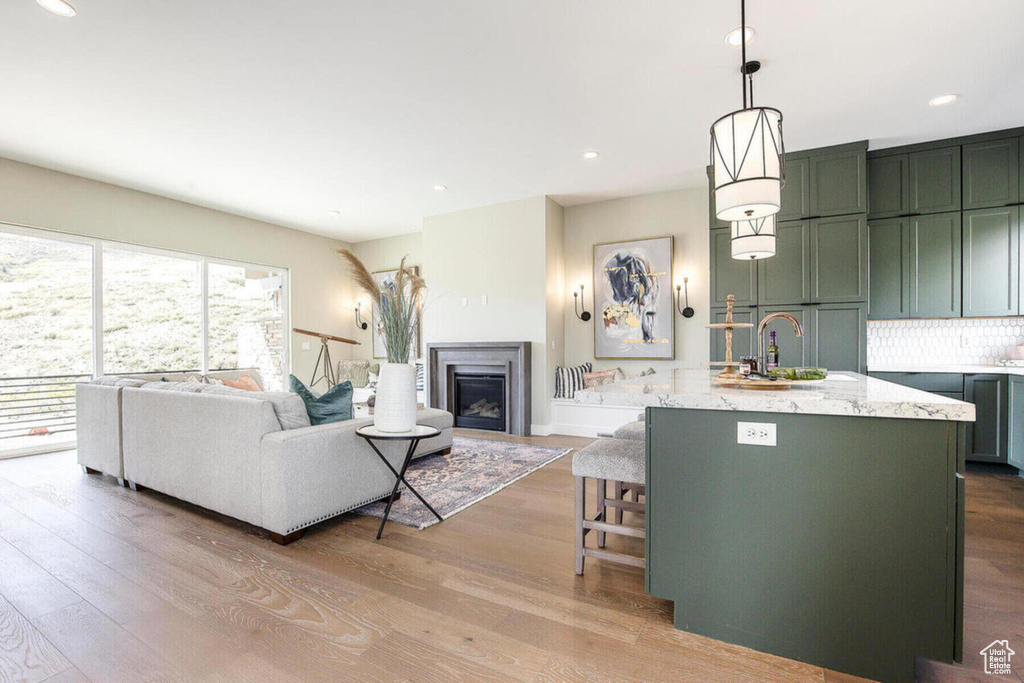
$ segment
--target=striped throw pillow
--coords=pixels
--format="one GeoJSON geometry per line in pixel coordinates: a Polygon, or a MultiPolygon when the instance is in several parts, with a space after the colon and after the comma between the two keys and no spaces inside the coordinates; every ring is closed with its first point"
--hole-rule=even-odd
{"type": "Polygon", "coordinates": [[[592,371],[592,364],[588,362],[576,367],[556,367],[555,398],[573,398],[576,391],[584,388],[584,380],[583,375],[592,371]]]}

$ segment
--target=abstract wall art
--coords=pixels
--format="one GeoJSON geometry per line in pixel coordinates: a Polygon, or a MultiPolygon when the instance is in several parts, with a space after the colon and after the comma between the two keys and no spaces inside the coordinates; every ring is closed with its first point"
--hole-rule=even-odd
{"type": "MultiPolygon", "coordinates": [[[[373,358],[387,358],[387,353],[379,310],[375,306],[372,312],[373,346],[373,358]]],[[[398,272],[397,268],[392,270],[377,271],[372,274],[378,286],[383,291],[387,289],[394,290],[396,286],[395,281],[398,272]]],[[[420,329],[419,322],[411,344],[410,363],[420,357],[420,329]]],[[[411,268],[415,274],[419,276],[419,266],[407,266],[407,269],[411,268]]],[[[405,288],[408,294],[409,285],[407,284],[405,288]]]]}
{"type": "Polygon", "coordinates": [[[673,237],[662,237],[594,245],[594,303],[596,310],[594,329],[594,357],[600,359],[674,359],[674,325],[672,287],[673,237]]]}

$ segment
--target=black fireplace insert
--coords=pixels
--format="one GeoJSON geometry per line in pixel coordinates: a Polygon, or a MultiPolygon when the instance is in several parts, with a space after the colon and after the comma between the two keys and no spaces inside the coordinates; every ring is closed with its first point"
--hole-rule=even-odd
{"type": "Polygon", "coordinates": [[[454,377],[454,426],[459,427],[500,431],[506,431],[505,401],[505,377],[501,375],[469,374],[456,373],[454,377]]]}

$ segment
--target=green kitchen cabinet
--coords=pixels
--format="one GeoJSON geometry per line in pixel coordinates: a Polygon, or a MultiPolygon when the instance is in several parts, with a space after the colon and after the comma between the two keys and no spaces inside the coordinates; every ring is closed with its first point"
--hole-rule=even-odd
{"type": "Polygon", "coordinates": [[[791,314],[800,324],[804,333],[803,337],[797,337],[791,323],[783,319],[777,319],[770,322],[765,331],[765,346],[769,343],[769,332],[773,331],[777,332],[777,343],[780,353],[780,365],[785,367],[808,366],[813,365],[812,340],[814,332],[813,327],[813,318],[811,314],[811,306],[767,306],[759,307],[757,318],[758,323],[767,315],[774,312],[783,312],[791,314]]]}
{"type": "Polygon", "coordinates": [[[1013,375],[1008,378],[1009,382],[1008,391],[1008,440],[1007,463],[1024,471],[1024,376],[1013,375]]]}
{"type": "Polygon", "coordinates": [[[993,374],[969,374],[964,376],[964,400],[976,405],[976,422],[967,424],[966,437],[966,459],[985,462],[1004,463],[1008,461],[1007,453],[1008,437],[1008,395],[1009,383],[1007,375],[993,374]]]}
{"type": "Polygon", "coordinates": [[[730,229],[716,229],[711,231],[710,242],[711,307],[726,306],[726,296],[733,294],[736,298],[736,307],[756,306],[758,298],[758,266],[755,260],[736,260],[731,257],[730,229]]]}
{"type": "Polygon", "coordinates": [[[1018,189],[1022,196],[1024,196],[1024,163],[1019,163],[1024,157],[1024,137],[1019,137],[1018,162],[1018,189]]]}
{"type": "MultiPolygon", "coordinates": [[[[757,348],[755,334],[753,328],[739,328],[734,330],[733,343],[733,359],[738,361],[742,356],[756,356],[757,348]]],[[[720,361],[725,359],[725,334],[724,330],[712,328],[710,332],[710,361],[720,361]]],[[[757,324],[756,309],[734,309],[733,318],[734,322],[757,324]]],[[[711,309],[711,323],[717,323],[725,322],[726,309],[711,309]]]]}
{"type": "Polygon", "coordinates": [[[835,303],[809,306],[809,321],[811,349],[810,365],[827,368],[831,371],[848,371],[864,373],[866,369],[866,335],[867,303],[835,303]]]}
{"type": "Polygon", "coordinates": [[[1017,204],[1020,199],[1019,175],[1020,138],[1008,138],[965,145],[962,150],[963,194],[963,210],[1004,206],[1017,204]]]}
{"type": "Polygon", "coordinates": [[[832,216],[867,212],[866,143],[864,146],[833,153],[815,154],[810,157],[810,168],[809,187],[810,197],[809,206],[810,216],[832,216]]]}
{"type": "Polygon", "coordinates": [[[909,214],[941,213],[961,210],[961,147],[956,146],[910,153],[908,173],[909,191],[909,214]]]}
{"type": "Polygon", "coordinates": [[[786,304],[796,304],[808,302],[810,294],[809,245],[810,224],[808,221],[779,223],[777,227],[776,256],[762,260],[758,263],[758,304],[763,305],[786,304]]]}
{"type": "Polygon", "coordinates": [[[910,317],[909,242],[908,220],[903,218],[880,219],[869,222],[869,301],[868,318],[873,320],[888,319],[902,319],[910,317]]]}
{"type": "MultiPolygon", "coordinates": [[[[810,302],[815,303],[863,302],[868,300],[868,230],[864,214],[838,217],[821,218],[812,220],[809,227],[809,248],[810,302]]],[[[799,303],[799,299],[788,303],[799,303]]]]}
{"type": "Polygon", "coordinates": [[[963,274],[962,317],[992,317],[1017,315],[1020,311],[1019,302],[1020,269],[1019,260],[1020,243],[1019,232],[1020,208],[1015,206],[972,210],[963,212],[962,262],[963,274]]]}
{"type": "Polygon", "coordinates": [[[910,318],[957,318],[961,316],[961,287],[962,281],[961,258],[961,215],[959,211],[939,214],[909,217],[908,222],[908,238],[910,297],[910,318]]]}
{"type": "Polygon", "coordinates": [[[798,220],[810,216],[810,200],[809,177],[810,160],[806,157],[796,158],[787,155],[786,159],[785,180],[781,197],[781,209],[777,216],[778,221],[798,220]]]}
{"type": "Polygon", "coordinates": [[[868,159],[867,164],[869,195],[869,205],[868,212],[871,217],[887,217],[905,215],[909,213],[909,156],[904,153],[890,156],[878,157],[868,159]]]}

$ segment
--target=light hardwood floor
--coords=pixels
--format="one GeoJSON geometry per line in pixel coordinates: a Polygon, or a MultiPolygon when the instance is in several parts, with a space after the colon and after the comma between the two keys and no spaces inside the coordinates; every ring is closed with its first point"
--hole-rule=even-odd
{"type": "MultiPolygon", "coordinates": [[[[589,560],[583,578],[573,574],[571,456],[567,456],[442,523],[421,531],[390,523],[381,542],[373,541],[377,520],[350,514],[316,526],[302,540],[283,548],[272,543],[257,529],[152,492],[121,490],[111,478],[83,475],[72,452],[0,461],[0,681],[382,681],[443,682],[454,681],[591,682],[653,681],[850,683],[859,679],[673,630],[671,605],[644,594],[642,570],[589,560]]],[[[1024,479],[971,473],[968,479],[966,658],[963,667],[919,664],[922,681],[998,680],[981,674],[979,649],[998,636],[1024,654],[1024,479]]],[[[547,436],[529,442],[577,448],[589,440],[547,436]]],[[[608,537],[611,547],[641,553],[642,540],[608,537]]]]}

